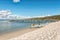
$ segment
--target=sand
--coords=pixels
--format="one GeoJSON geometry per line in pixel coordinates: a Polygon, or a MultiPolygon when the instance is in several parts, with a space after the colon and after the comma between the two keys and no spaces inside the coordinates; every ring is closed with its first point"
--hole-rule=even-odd
{"type": "Polygon", "coordinates": [[[22,35],[17,36],[7,40],[60,40],[60,21],[58,22],[51,23],[42,28],[36,29],[38,30],[31,31],[22,35]]]}
{"type": "Polygon", "coordinates": [[[28,29],[19,30],[12,32],[1,35],[0,36],[0,40],[6,40],[17,36],[21,35],[25,33],[27,33],[34,30],[39,29],[37,28],[26,28],[28,29]]]}

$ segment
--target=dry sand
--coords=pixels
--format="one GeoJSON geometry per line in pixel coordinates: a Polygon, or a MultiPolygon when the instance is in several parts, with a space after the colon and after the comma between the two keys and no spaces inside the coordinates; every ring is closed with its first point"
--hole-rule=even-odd
{"type": "Polygon", "coordinates": [[[18,36],[31,31],[38,29],[39,28],[26,28],[28,29],[18,30],[13,32],[7,33],[3,35],[0,35],[0,40],[5,40],[18,36]]]}
{"type": "Polygon", "coordinates": [[[15,37],[7,40],[60,40],[60,21],[58,22],[51,23],[42,28],[40,28],[36,30],[26,33],[22,35],[20,35],[16,37],[15,37]]]}

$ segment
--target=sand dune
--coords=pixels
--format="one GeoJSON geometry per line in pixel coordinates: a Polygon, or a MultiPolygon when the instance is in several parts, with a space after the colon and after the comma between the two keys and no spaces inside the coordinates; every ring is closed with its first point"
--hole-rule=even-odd
{"type": "Polygon", "coordinates": [[[7,40],[60,40],[60,21],[58,22],[51,23],[42,28],[29,32],[19,36],[9,39],[7,40]]]}

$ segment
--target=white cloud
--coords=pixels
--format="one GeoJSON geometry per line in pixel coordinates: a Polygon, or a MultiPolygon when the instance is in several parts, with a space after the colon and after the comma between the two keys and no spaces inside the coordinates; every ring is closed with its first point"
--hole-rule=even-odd
{"type": "Polygon", "coordinates": [[[12,12],[9,10],[0,10],[0,19],[3,18],[15,19],[22,19],[33,18],[39,18],[48,16],[52,16],[48,14],[45,16],[26,16],[18,15],[14,14],[16,15],[10,13],[12,12]]]}
{"type": "Polygon", "coordinates": [[[18,3],[16,2],[20,2],[20,0],[13,0],[13,2],[18,3]]]}
{"type": "Polygon", "coordinates": [[[11,14],[10,10],[1,10],[0,13],[0,15],[10,15],[11,14]]]}

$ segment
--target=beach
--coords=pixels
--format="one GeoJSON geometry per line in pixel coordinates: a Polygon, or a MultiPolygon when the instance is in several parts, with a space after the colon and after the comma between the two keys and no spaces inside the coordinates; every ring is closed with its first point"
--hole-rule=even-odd
{"type": "Polygon", "coordinates": [[[28,28],[20,30],[19,30],[12,32],[7,33],[2,35],[0,35],[0,40],[5,40],[16,37],[20,35],[24,35],[22,34],[27,33],[34,30],[39,29],[37,28],[28,28]]]}
{"type": "Polygon", "coordinates": [[[60,40],[60,0],[0,0],[0,40],[60,40]]]}
{"type": "Polygon", "coordinates": [[[31,28],[20,30],[15,31],[13,32],[7,33],[3,35],[0,36],[0,40],[60,40],[60,21],[56,22],[54,22],[50,23],[43,27],[39,28],[31,28]]]}
{"type": "Polygon", "coordinates": [[[7,40],[60,40],[60,21],[56,22],[50,23],[42,28],[40,28],[36,30],[26,33],[22,35],[20,35],[16,37],[15,37],[7,40]]]}

